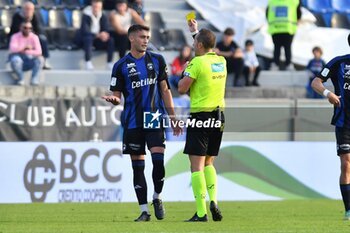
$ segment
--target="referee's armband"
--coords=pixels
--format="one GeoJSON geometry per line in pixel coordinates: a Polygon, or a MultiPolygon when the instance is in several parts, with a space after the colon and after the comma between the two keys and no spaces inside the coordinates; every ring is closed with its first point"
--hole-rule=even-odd
{"type": "Polygon", "coordinates": [[[189,76],[191,75],[187,72],[183,71],[181,75],[180,80],[184,78],[185,76],[189,76]]]}

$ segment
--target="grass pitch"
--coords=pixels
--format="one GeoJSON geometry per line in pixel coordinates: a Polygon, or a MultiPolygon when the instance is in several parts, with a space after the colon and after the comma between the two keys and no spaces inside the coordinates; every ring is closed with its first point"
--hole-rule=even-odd
{"type": "Polygon", "coordinates": [[[213,232],[217,233],[236,232],[245,233],[264,232],[268,233],[299,232],[311,233],[324,232],[331,233],[350,232],[350,221],[343,221],[343,206],[341,201],[325,200],[297,200],[298,201],[254,202],[221,202],[220,205],[224,218],[222,222],[213,222],[209,213],[210,221],[206,223],[187,223],[182,221],[191,217],[195,211],[194,203],[165,203],[167,214],[165,220],[157,221],[153,214],[150,222],[132,222],[139,214],[138,204],[134,203],[93,203],[37,204],[0,204],[0,233],[109,233],[120,232],[124,233],[133,232],[151,232],[178,233],[185,232],[190,233],[213,232]]]}

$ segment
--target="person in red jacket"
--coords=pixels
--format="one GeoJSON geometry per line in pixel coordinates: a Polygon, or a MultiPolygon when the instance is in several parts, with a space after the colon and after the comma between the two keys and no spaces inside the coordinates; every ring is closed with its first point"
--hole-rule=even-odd
{"type": "Polygon", "coordinates": [[[182,73],[184,70],[186,63],[188,63],[192,58],[192,49],[190,46],[186,45],[180,51],[179,56],[176,57],[173,61],[171,65],[171,76],[169,80],[172,88],[175,88],[177,91],[178,85],[178,83],[182,75],[182,73]]]}

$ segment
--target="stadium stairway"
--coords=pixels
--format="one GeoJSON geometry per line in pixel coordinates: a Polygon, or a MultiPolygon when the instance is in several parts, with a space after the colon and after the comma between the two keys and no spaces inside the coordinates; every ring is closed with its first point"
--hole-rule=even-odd
{"type": "MultiPolygon", "coordinates": [[[[163,1],[155,0],[148,0],[144,2],[144,8],[145,12],[159,12],[161,15],[165,23],[166,29],[181,29],[186,39],[187,44],[193,45],[193,40],[189,32],[188,33],[188,28],[185,17],[190,11],[196,11],[189,5],[188,5],[186,1],[172,0],[161,0],[163,1]]],[[[197,20],[200,28],[205,28],[213,30],[217,34],[219,34],[218,30],[205,20],[201,16],[198,12],[196,12],[197,20]]]]}

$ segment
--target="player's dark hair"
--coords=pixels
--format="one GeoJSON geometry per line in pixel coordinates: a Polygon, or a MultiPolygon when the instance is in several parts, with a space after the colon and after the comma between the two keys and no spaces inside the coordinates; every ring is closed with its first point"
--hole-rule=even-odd
{"type": "Polygon", "coordinates": [[[233,36],[235,33],[234,29],[229,27],[224,30],[224,35],[231,36],[233,36]]]}
{"type": "Polygon", "coordinates": [[[252,46],[254,44],[252,40],[248,39],[245,41],[245,46],[252,46]]]}
{"type": "Polygon", "coordinates": [[[103,0],[92,0],[91,3],[91,4],[97,2],[102,2],[103,4],[103,0]]]}
{"type": "Polygon", "coordinates": [[[350,34],[349,34],[347,40],[348,40],[348,44],[350,47],[350,34]]]}
{"type": "Polygon", "coordinates": [[[323,52],[321,48],[322,47],[316,46],[312,49],[312,51],[313,53],[317,51],[321,53],[322,56],[323,52]]]}
{"type": "Polygon", "coordinates": [[[133,32],[144,31],[150,31],[150,28],[144,25],[135,24],[135,25],[130,26],[130,28],[128,30],[128,36],[130,36],[130,34],[135,33],[133,32]]]}
{"type": "Polygon", "coordinates": [[[196,37],[197,41],[201,43],[205,49],[211,49],[215,47],[216,39],[216,38],[215,34],[211,31],[207,29],[201,29],[196,37]]]}

